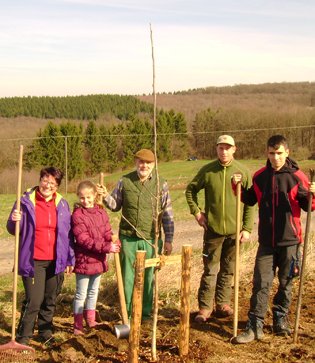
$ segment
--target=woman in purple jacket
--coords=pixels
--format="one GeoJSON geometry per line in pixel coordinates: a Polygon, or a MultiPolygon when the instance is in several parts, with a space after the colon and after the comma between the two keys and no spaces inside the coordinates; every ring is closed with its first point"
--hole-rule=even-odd
{"type": "Polygon", "coordinates": [[[21,196],[21,211],[17,210],[15,203],[7,223],[8,233],[15,234],[15,222],[20,220],[19,255],[19,261],[18,272],[22,277],[25,293],[16,339],[18,343],[28,345],[34,331],[35,323],[37,317],[38,332],[40,341],[50,346],[55,342],[53,335],[53,318],[56,306],[56,298],[61,290],[65,270],[68,275],[73,271],[74,262],[73,237],[71,231],[71,213],[68,204],[57,191],[63,177],[62,171],[53,166],[41,169],[39,186],[30,189],[21,196]]]}
{"type": "Polygon", "coordinates": [[[83,335],[83,317],[90,328],[98,325],[95,321],[95,311],[101,274],[109,269],[106,259],[106,253],[119,252],[120,248],[120,241],[118,240],[113,244],[111,240],[112,233],[108,215],[102,204],[98,202],[97,195],[97,190],[95,184],[88,180],[82,182],[78,185],[77,194],[79,198],[79,203],[74,204],[74,211],[72,217],[72,228],[75,238],[75,259],[76,289],[73,306],[74,312],[74,335],[83,335]]]}

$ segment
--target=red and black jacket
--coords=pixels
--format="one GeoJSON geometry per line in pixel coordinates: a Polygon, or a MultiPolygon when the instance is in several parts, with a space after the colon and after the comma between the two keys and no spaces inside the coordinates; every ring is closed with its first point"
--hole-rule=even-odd
{"type": "MultiPolygon", "coordinates": [[[[260,244],[273,247],[294,245],[302,242],[300,216],[301,208],[306,212],[308,208],[308,179],[304,173],[299,168],[295,161],[287,156],[285,164],[278,172],[273,169],[269,160],[266,166],[255,173],[253,177],[253,184],[251,188],[247,190],[242,187],[242,191],[241,198],[244,203],[252,206],[258,203],[259,207],[259,226],[258,231],[260,244]]],[[[312,210],[315,210],[315,198],[313,198],[312,210]]]]}

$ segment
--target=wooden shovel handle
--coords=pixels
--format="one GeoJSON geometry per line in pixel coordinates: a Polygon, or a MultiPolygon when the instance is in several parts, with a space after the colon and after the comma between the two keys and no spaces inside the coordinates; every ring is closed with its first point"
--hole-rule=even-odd
{"type": "MultiPolygon", "coordinates": [[[[103,185],[104,178],[104,174],[101,172],[100,171],[99,180],[99,184],[102,185],[103,185]]],[[[100,193],[98,196],[99,201],[102,203],[103,199],[103,197],[100,193]]]]}
{"type": "MultiPolygon", "coordinates": [[[[12,341],[14,341],[16,336],[15,332],[16,318],[17,293],[18,269],[19,247],[19,245],[20,221],[15,221],[15,240],[14,261],[14,265],[13,288],[13,292],[12,315],[12,341]]],[[[23,145],[20,145],[19,150],[18,173],[17,190],[17,194],[16,209],[20,211],[21,186],[22,176],[22,171],[23,149],[23,145]]]]}
{"type": "MultiPolygon", "coordinates": [[[[119,257],[119,253],[114,253],[114,255],[116,270],[117,279],[118,289],[120,304],[122,319],[124,325],[128,325],[129,323],[128,315],[126,305],[125,295],[121,269],[120,261],[119,257]]],[[[117,242],[118,236],[116,235],[112,235],[111,238],[113,243],[117,242]]]]}

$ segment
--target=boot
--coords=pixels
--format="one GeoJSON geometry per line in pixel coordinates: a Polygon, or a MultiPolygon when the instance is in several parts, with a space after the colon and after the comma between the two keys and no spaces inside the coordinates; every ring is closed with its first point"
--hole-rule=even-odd
{"type": "Polygon", "coordinates": [[[198,323],[206,322],[210,317],[212,312],[212,310],[200,309],[197,316],[195,318],[195,322],[198,323]]]}
{"type": "Polygon", "coordinates": [[[83,324],[83,315],[82,313],[80,314],[74,314],[74,335],[84,335],[83,324]]]}
{"type": "Polygon", "coordinates": [[[282,336],[291,335],[290,323],[288,318],[286,314],[278,311],[273,311],[273,328],[274,334],[280,335],[282,336]]]}
{"type": "Polygon", "coordinates": [[[259,340],[263,338],[264,335],[263,330],[263,321],[254,317],[252,318],[251,318],[247,321],[247,325],[244,333],[235,337],[233,341],[233,343],[242,344],[249,343],[255,340],[259,340]]]}
{"type": "Polygon", "coordinates": [[[86,323],[89,328],[92,328],[96,326],[101,325],[95,321],[95,309],[92,310],[84,309],[83,313],[86,323]]]}

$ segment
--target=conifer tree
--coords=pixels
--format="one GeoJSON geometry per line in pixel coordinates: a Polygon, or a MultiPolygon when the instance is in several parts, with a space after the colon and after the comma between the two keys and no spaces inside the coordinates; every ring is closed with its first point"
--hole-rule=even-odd
{"type": "Polygon", "coordinates": [[[62,134],[67,138],[67,153],[68,181],[80,178],[84,175],[85,171],[85,164],[83,156],[83,148],[82,144],[83,136],[83,126],[81,122],[78,126],[76,122],[71,122],[69,121],[65,123],[63,122],[60,126],[60,130],[62,134]]]}
{"type": "Polygon", "coordinates": [[[94,175],[104,170],[104,166],[106,165],[108,154],[101,137],[99,136],[100,134],[99,130],[96,125],[94,120],[91,120],[88,125],[85,131],[84,143],[85,147],[86,155],[86,160],[88,168],[90,175],[94,175]]]}
{"type": "Polygon", "coordinates": [[[117,155],[118,151],[117,137],[115,136],[114,135],[114,128],[113,126],[109,127],[105,127],[104,123],[100,126],[100,134],[104,136],[102,136],[102,141],[107,152],[108,157],[107,160],[106,165],[106,169],[104,169],[108,172],[113,172],[117,167],[118,163],[118,159],[117,155]]]}

